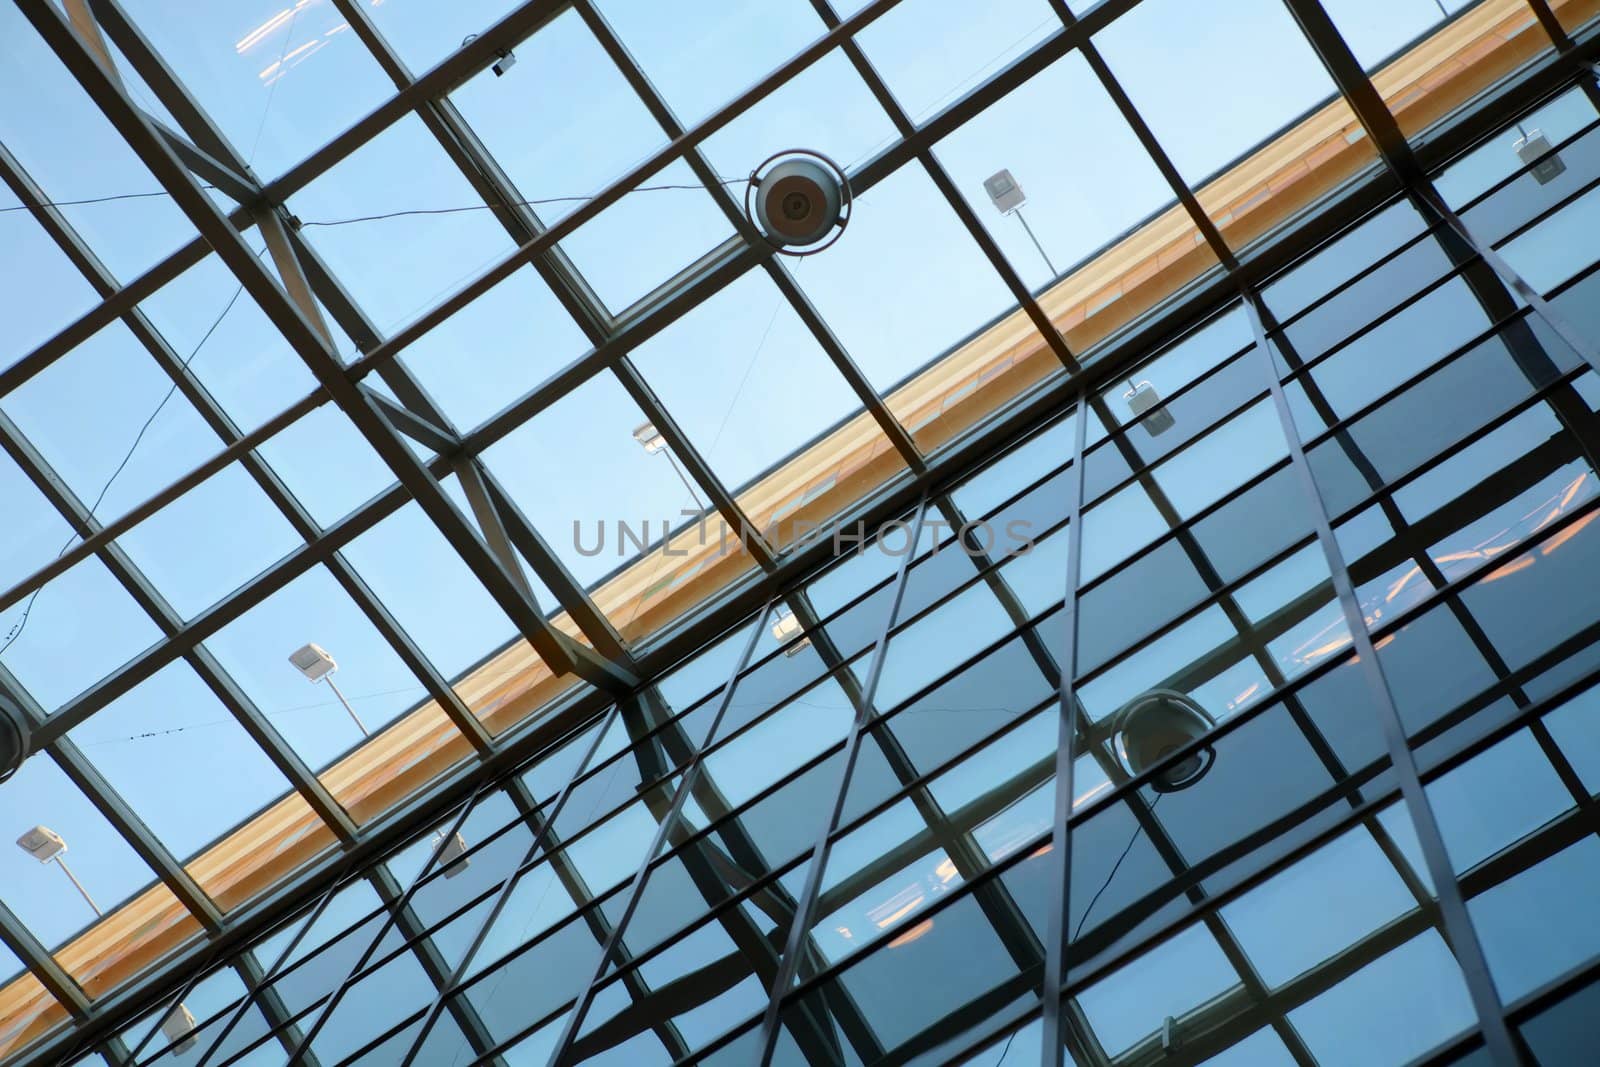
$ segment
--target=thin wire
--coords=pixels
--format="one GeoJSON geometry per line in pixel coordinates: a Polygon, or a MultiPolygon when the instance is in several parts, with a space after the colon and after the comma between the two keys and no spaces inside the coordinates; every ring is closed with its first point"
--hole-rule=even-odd
{"type": "MultiPolygon", "coordinates": [[[[502,203],[466,205],[454,207],[407,209],[371,215],[331,220],[301,221],[300,228],[338,226],[410,216],[425,215],[443,215],[475,211],[490,210],[503,206],[513,206],[520,207],[572,202],[585,202],[595,199],[598,194],[551,197],[502,203]]],[[[627,191],[626,195],[641,192],[671,190],[704,190],[705,186],[701,184],[660,184],[637,187],[627,191]]],[[[719,178],[722,185],[738,184],[749,180],[745,178],[719,178]]]]}
{"type": "MultiPolygon", "coordinates": [[[[1143,822],[1138,822],[1126,846],[1099,889],[1090,900],[1073,933],[1071,940],[1076,941],[1095,904],[1111,883],[1123,862],[1127,857],[1143,829],[1143,822]]],[[[1150,804],[1149,810],[1153,813],[1163,794],[1158,794],[1150,804]]]]}
{"type": "Polygon", "coordinates": [[[995,1067],[1001,1067],[1008,1054],[1013,1041],[1020,1031],[1020,1027],[1010,1034],[1002,1050],[1000,1057],[995,1063],[995,1067]]]}
{"type": "Polygon", "coordinates": [[[247,168],[251,165],[266,124],[276,92],[277,86],[285,73],[281,66],[293,40],[293,36],[301,6],[296,5],[285,32],[285,39],[277,61],[274,65],[275,71],[273,79],[269,87],[269,91],[246,161],[247,168]]]}
{"type": "MultiPolygon", "coordinates": [[[[504,206],[520,207],[573,202],[584,202],[595,199],[597,194],[552,197],[503,203],[470,205],[442,208],[408,209],[374,215],[331,220],[302,221],[301,227],[328,227],[417,215],[440,215],[493,209],[504,206]]],[[[0,213],[31,211],[37,208],[66,207],[142,198],[168,197],[172,194],[165,190],[147,192],[114,194],[106,196],[80,199],[42,202],[36,205],[24,204],[0,208],[0,213]]],[[[648,191],[705,189],[701,184],[660,184],[636,187],[623,195],[648,191]]],[[[746,182],[748,178],[720,178],[721,185],[734,185],[746,182]]],[[[201,187],[209,190],[217,188],[208,184],[201,187]]]]}
{"type": "MultiPolygon", "coordinates": [[[[131,444],[87,510],[87,521],[92,521],[112,485],[128,464],[150,427],[178,389],[179,381],[175,378],[168,391],[140,428],[131,444]]],[[[240,283],[221,311],[189,354],[181,363],[180,370],[187,370],[241,295],[245,285],[240,283]]],[[[19,618],[0,645],[0,656],[4,655],[22,634],[31,616],[31,612],[39,595],[46,586],[39,586],[29,597],[19,618]]],[[[55,555],[59,558],[80,539],[74,533],[55,555]]]]}
{"type": "MultiPolygon", "coordinates": [[[[748,362],[741,379],[706,453],[708,457],[714,453],[726,429],[739,400],[749,380],[774,326],[777,318],[785,303],[784,296],[780,293],[764,330],[748,362]]],[[[794,268],[797,274],[799,264],[794,268]]]]}
{"type": "MultiPolygon", "coordinates": [[[[45,202],[38,204],[40,208],[75,206],[133,199],[170,196],[166,190],[138,193],[127,193],[91,198],[45,202]]],[[[0,213],[4,213],[34,210],[34,205],[21,204],[13,206],[0,207],[0,213]]]]}

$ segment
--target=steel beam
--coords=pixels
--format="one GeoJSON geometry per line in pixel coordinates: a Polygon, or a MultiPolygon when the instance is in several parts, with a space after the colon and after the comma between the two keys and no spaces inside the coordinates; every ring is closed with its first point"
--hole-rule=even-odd
{"type": "Polygon", "coordinates": [[[64,1006],[73,1017],[80,1020],[86,1018],[91,1010],[89,998],[78,984],[65,971],[25,925],[4,903],[0,900],[0,940],[40,983],[55,1000],[64,1006]]]}
{"type": "MultiPolygon", "coordinates": [[[[1516,1067],[1520,1063],[1489,968],[1452,867],[1432,806],[1424,791],[1418,767],[1348,571],[1308,461],[1272,356],[1272,343],[1265,333],[1255,292],[1245,288],[1245,308],[1257,340],[1259,358],[1271,385],[1273,401],[1328,569],[1369,690],[1377,708],[1390,759],[1439,901],[1442,921],[1492,1055],[1504,1067],[1516,1067]]],[[[1315,0],[1286,0],[1292,4],[1316,6],[1315,0]]]]}

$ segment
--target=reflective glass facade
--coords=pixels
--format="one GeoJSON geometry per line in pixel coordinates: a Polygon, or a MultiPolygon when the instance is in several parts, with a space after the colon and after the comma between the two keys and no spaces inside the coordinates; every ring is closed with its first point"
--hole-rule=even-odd
{"type": "Polygon", "coordinates": [[[1600,99],[1585,3],[1238,3],[1203,16],[1163,0],[1067,4],[754,4],[702,21],[608,0],[431,11],[339,1],[266,11],[208,55],[228,16],[22,0],[1,18],[0,79],[58,79],[46,109],[0,111],[6,240],[51,299],[15,300],[0,381],[0,441],[18,535],[6,579],[2,689],[20,703],[41,748],[0,791],[19,832],[41,819],[69,839],[88,911],[29,855],[8,854],[0,889],[0,1055],[23,1063],[202,1064],[1586,1063],[1598,977],[1600,565],[1600,99]],[[737,210],[738,174],[797,139],[838,157],[859,197],[845,239],[815,260],[783,261],[737,210]],[[329,647],[354,689],[321,697],[285,659],[309,639],[329,647]],[[990,210],[981,182],[1002,163],[1028,177],[1030,228],[990,210]],[[130,207],[82,178],[83,160],[105,160],[130,207]],[[1273,99],[1220,118],[1265,83],[1273,99]],[[73,149],[49,123],[84,123],[73,149]]]}

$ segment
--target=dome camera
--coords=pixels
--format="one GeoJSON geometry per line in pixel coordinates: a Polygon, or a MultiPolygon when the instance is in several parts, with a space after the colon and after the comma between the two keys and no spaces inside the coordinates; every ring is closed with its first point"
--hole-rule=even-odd
{"type": "Polygon", "coordinates": [[[4,782],[13,775],[27,757],[30,738],[29,724],[20,706],[4,693],[0,691],[0,782],[4,782]]]}
{"type": "MultiPolygon", "coordinates": [[[[1114,734],[1119,754],[1131,774],[1138,775],[1156,764],[1165,757],[1202,737],[1215,726],[1215,721],[1200,705],[1187,695],[1173,690],[1156,689],[1138,696],[1117,712],[1114,721],[1114,734]]],[[[1176,792],[1193,785],[1205,775],[1215,758],[1214,749],[1204,747],[1157,772],[1150,780],[1151,788],[1160,793],[1176,792]]]]}
{"type": "Polygon", "coordinates": [[[796,256],[809,255],[827,248],[839,238],[848,222],[851,203],[848,175],[831,158],[809,150],[789,150],[772,155],[755,169],[748,180],[745,196],[745,212],[767,240],[785,254],[796,256]]]}

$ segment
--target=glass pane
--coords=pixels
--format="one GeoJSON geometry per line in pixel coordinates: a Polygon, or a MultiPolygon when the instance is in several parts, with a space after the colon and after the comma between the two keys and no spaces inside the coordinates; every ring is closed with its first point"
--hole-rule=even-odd
{"type": "MultiPolygon", "coordinates": [[[[746,0],[721,6],[715,11],[651,3],[646,0],[602,0],[596,5],[684,127],[693,125],[822,34],[824,27],[815,12],[800,0],[746,0]]],[[[752,158],[745,170],[758,161],[752,158]]]]}
{"type": "Polygon", "coordinates": [[[250,165],[266,178],[277,176],[390,96],[393,88],[334,6],[311,4],[282,8],[272,0],[222,8],[202,3],[175,6],[144,0],[127,5],[129,15],[250,165]]]}
{"type": "Polygon", "coordinates": [[[71,738],[157,836],[178,857],[190,857],[284,793],[290,787],[268,758],[186,663],[173,663],[69,732],[71,738]]]}
{"type": "MultiPolygon", "coordinates": [[[[0,118],[0,139],[51,202],[96,199],[128,193],[160,192],[158,183],[17,8],[7,8],[0,18],[0,92],[30,106],[8,107],[0,118]]],[[[117,278],[128,281],[195,236],[192,226],[167,196],[156,195],[61,207],[65,218],[117,278]]],[[[7,276],[19,282],[18,296],[48,312],[56,327],[66,325],[66,305],[76,284],[56,293],[48,289],[47,256],[37,274],[31,269],[7,276]]],[[[15,222],[8,224],[7,234],[17,232],[15,222]]],[[[1,194],[10,203],[11,190],[1,194]]],[[[5,358],[10,363],[20,350],[5,358]]]]}
{"type": "Polygon", "coordinates": [[[513,242],[418,117],[405,116],[294,195],[287,205],[301,221],[306,242],[321,255],[380,332],[393,332],[511,250],[513,242]],[[391,218],[369,218],[399,212],[391,218]],[[445,214],[445,208],[466,209],[445,214]]]}
{"type": "Polygon", "coordinates": [[[1404,1062],[1476,1025],[1476,1018],[1459,967],[1436,931],[1430,930],[1374,961],[1302,1007],[1289,1011],[1289,1019],[1321,1063],[1354,1065],[1381,1062],[1404,1062]],[[1364,1021],[1359,1029],[1348,1026],[1355,1017],[1364,1021]]]}

